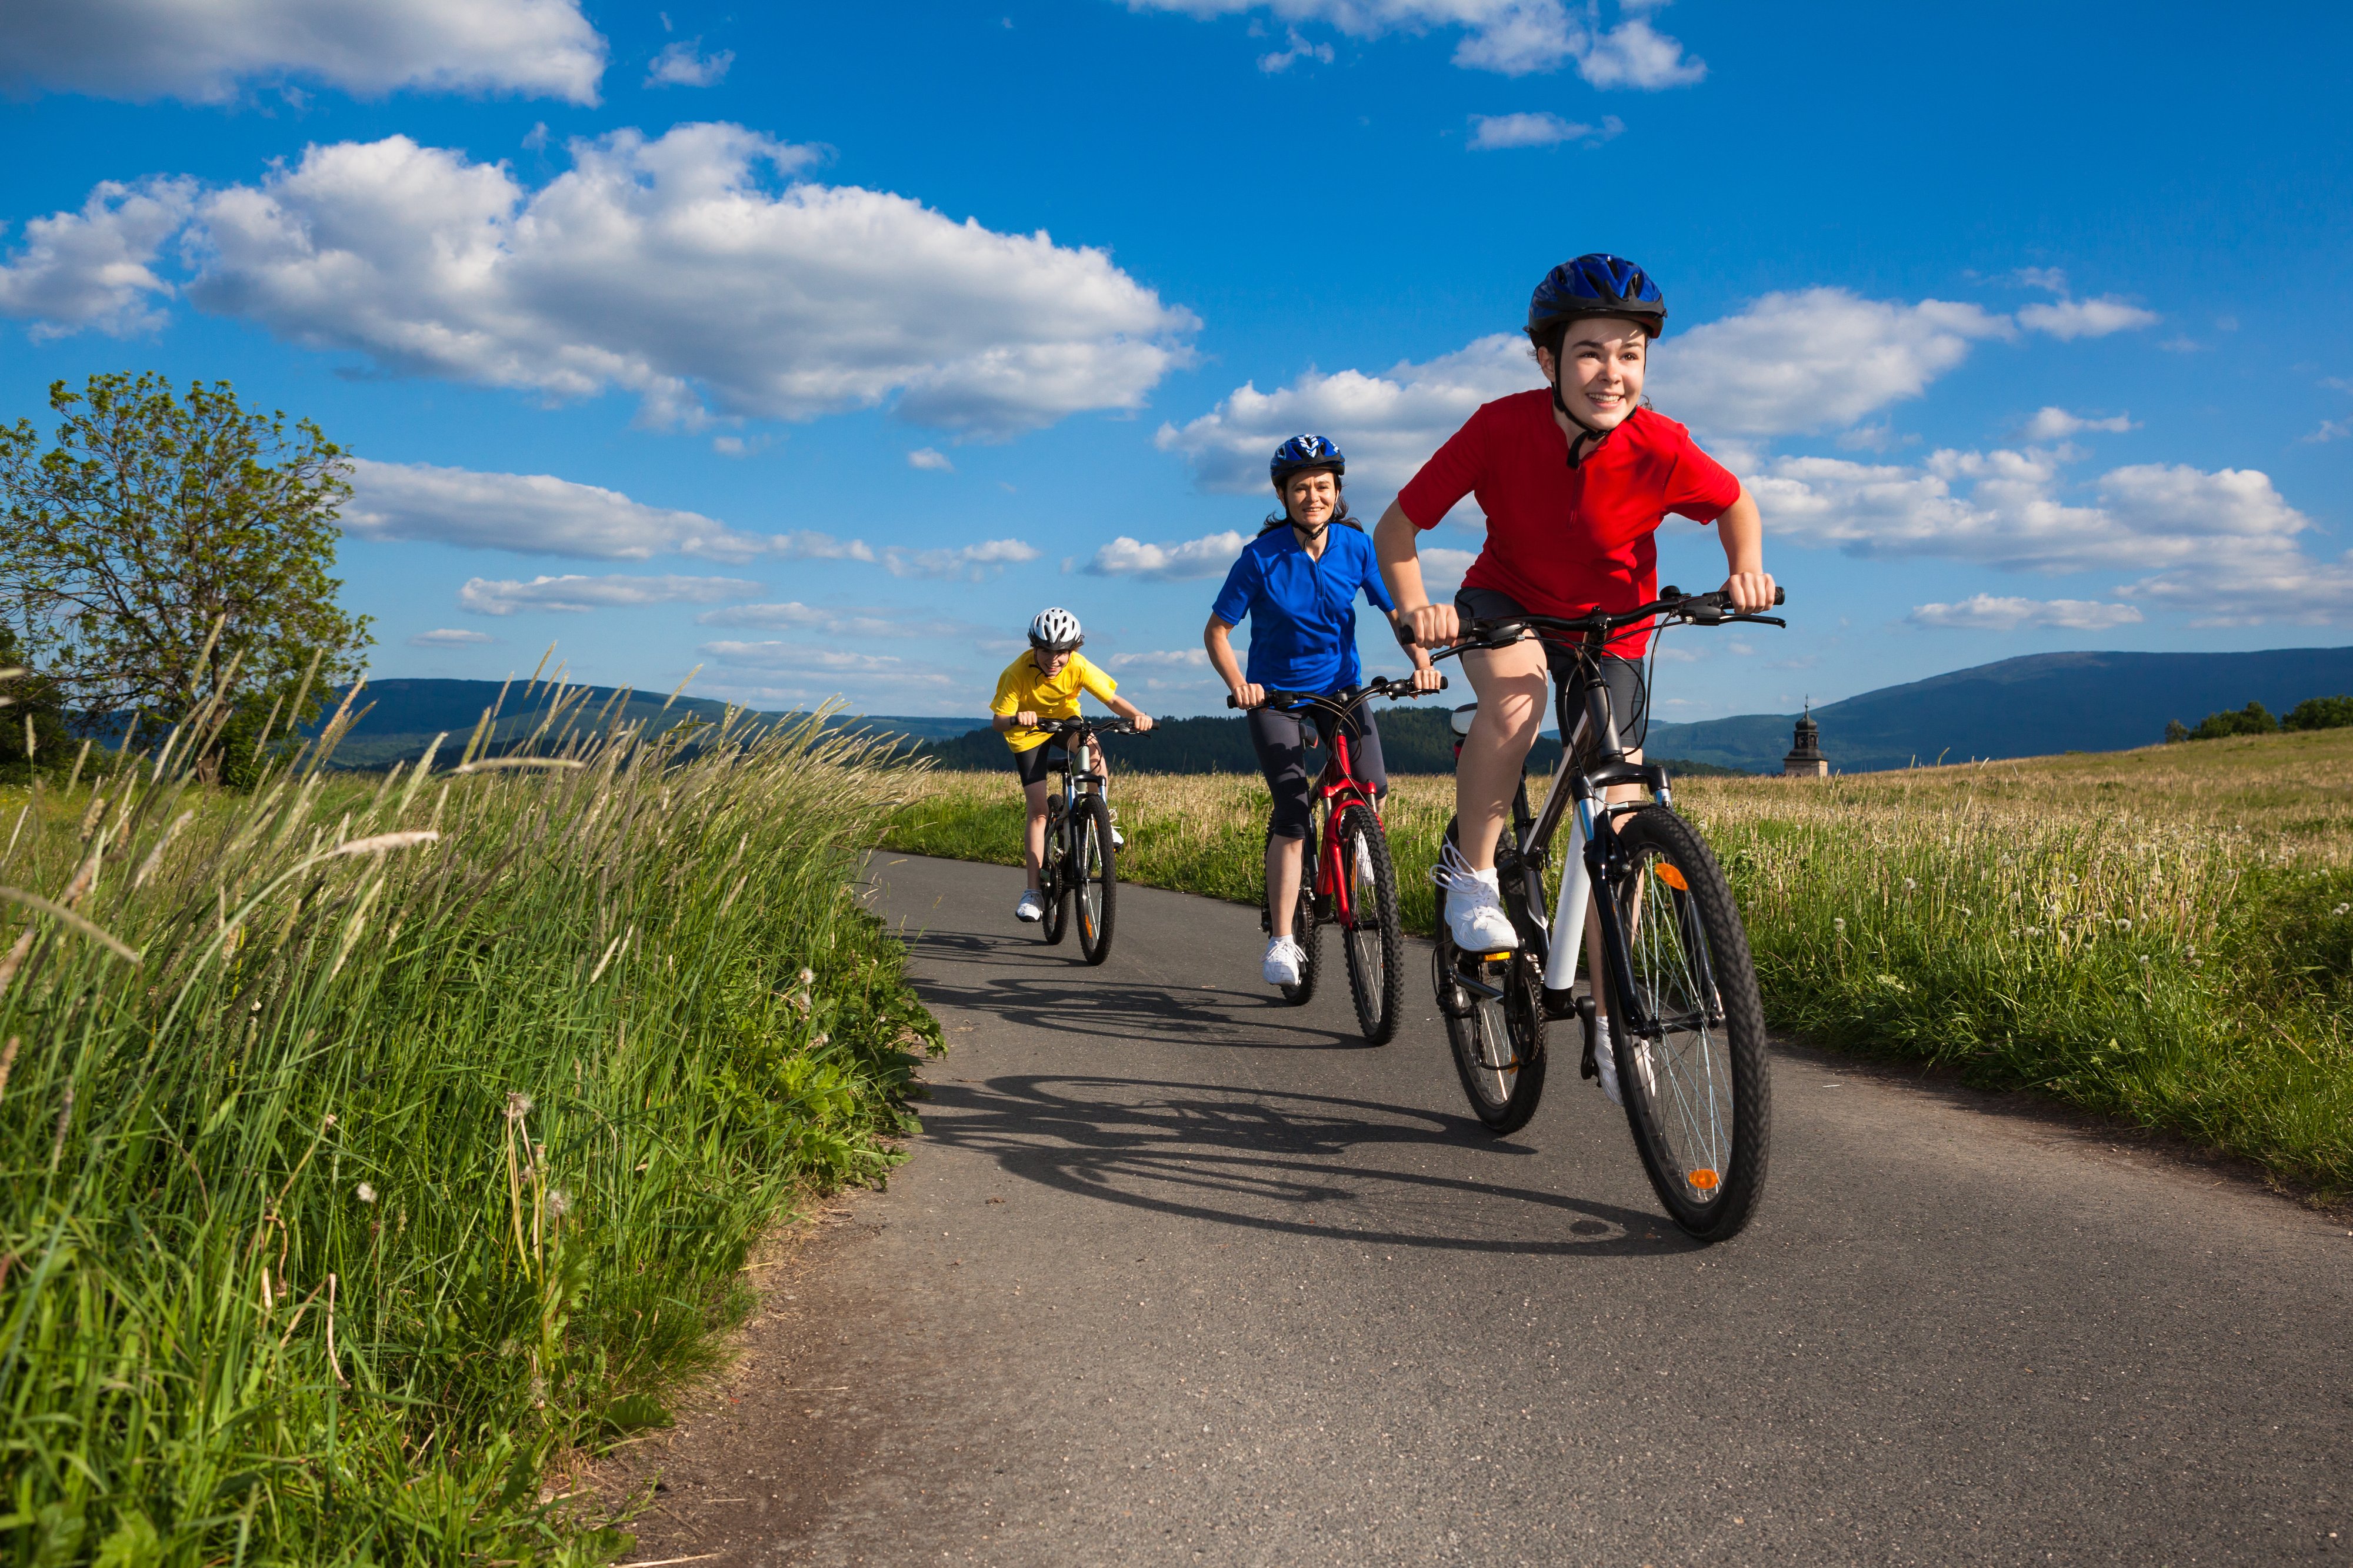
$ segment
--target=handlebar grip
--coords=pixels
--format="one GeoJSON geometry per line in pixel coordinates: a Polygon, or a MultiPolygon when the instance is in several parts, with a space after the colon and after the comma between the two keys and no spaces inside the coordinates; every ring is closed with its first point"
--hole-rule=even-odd
{"type": "Polygon", "coordinates": [[[1786,603],[1787,595],[1786,588],[1777,584],[1776,594],[1773,602],[1777,606],[1786,603]]]}
{"type": "Polygon", "coordinates": [[[1237,699],[1229,694],[1225,700],[1225,706],[1229,709],[1240,710],[1241,706],[1237,699]]]}

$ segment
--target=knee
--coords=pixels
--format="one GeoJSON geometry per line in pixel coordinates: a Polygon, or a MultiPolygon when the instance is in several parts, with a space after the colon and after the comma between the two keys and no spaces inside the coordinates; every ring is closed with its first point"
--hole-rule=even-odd
{"type": "Polygon", "coordinates": [[[1277,840],[1301,840],[1305,837],[1310,822],[1310,811],[1307,800],[1303,794],[1298,795],[1280,795],[1275,797],[1270,826],[1271,836],[1277,840]]]}

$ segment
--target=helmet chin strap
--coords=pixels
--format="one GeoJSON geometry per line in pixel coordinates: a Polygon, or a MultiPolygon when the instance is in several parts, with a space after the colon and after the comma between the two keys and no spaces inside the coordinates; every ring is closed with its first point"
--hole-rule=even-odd
{"type": "Polygon", "coordinates": [[[1561,388],[1558,366],[1556,363],[1551,388],[1554,407],[1583,434],[1569,440],[1567,461],[1569,468],[1575,469],[1608,439],[1616,427],[1603,428],[1593,426],[1579,417],[1566,403],[1561,388]],[[1579,448],[1586,437],[1591,437],[1592,449],[1580,454],[1579,448]]]}

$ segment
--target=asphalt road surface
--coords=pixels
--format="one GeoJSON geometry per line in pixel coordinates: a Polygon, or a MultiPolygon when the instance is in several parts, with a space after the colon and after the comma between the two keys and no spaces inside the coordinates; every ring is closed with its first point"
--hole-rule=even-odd
{"type": "Polygon", "coordinates": [[[1098,970],[1011,920],[1015,874],[998,868],[881,856],[873,906],[907,932],[919,991],[948,1032],[913,1159],[782,1274],[728,1403],[680,1442],[637,1560],[708,1552],[713,1563],[2157,1563],[2353,1562],[2353,1239],[2345,1226],[2209,1167],[1983,1097],[1794,1050],[1776,1056],[1773,1168],[1759,1217],[1734,1242],[1700,1249],[1662,1220],[1620,1116],[1566,1059],[1528,1129],[1496,1141],[1465,1115],[1417,947],[1399,1039],[1376,1051],[1356,1038],[1335,943],[1324,996],[1294,1010],[1259,982],[1255,911],[1151,889],[1122,889],[1114,956],[1098,970]]]}

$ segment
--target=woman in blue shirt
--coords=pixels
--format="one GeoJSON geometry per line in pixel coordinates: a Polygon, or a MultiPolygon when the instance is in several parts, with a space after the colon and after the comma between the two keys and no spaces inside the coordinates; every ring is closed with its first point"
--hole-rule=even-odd
{"type": "MultiPolygon", "coordinates": [[[[1230,569],[1204,631],[1209,660],[1247,714],[1252,742],[1273,799],[1264,873],[1273,928],[1261,969],[1268,984],[1296,984],[1305,957],[1291,929],[1302,879],[1313,795],[1335,721],[1319,709],[1295,713],[1264,707],[1269,689],[1321,695],[1349,694],[1362,682],[1355,630],[1355,602],[1359,590],[1395,624],[1396,613],[1367,537],[1349,516],[1340,488],[1345,459],[1337,447],[1319,436],[1303,435],[1283,443],[1270,463],[1271,477],[1284,510],[1271,517],[1230,569]],[[1248,616],[1252,629],[1246,678],[1230,645],[1230,633],[1248,616]]],[[[1350,742],[1356,772],[1380,794],[1388,787],[1377,728],[1368,708],[1350,742]]],[[[1440,683],[1425,649],[1411,647],[1417,690],[1437,690],[1440,683]]]]}

